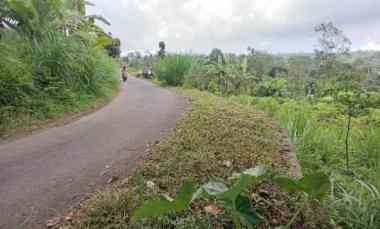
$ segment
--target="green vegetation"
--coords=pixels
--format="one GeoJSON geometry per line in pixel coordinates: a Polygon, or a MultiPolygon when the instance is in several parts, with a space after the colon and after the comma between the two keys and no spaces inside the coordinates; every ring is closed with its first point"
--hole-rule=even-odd
{"type": "Polygon", "coordinates": [[[25,1],[7,0],[0,3],[0,53],[1,57],[0,62],[0,136],[8,133],[17,128],[25,128],[39,121],[60,116],[68,112],[75,112],[91,106],[96,100],[114,95],[118,88],[118,63],[107,56],[105,48],[114,41],[93,23],[96,18],[107,22],[99,16],[85,16],[84,7],[84,1],[61,0],[47,1],[39,1],[29,0],[25,1]]]}
{"type": "MultiPolygon", "coordinates": [[[[234,180],[234,184],[229,189],[225,183],[218,181],[212,181],[203,185],[196,191],[194,184],[187,182],[181,188],[175,200],[166,200],[165,196],[153,199],[147,201],[135,211],[132,220],[135,221],[150,217],[157,217],[189,210],[190,204],[200,199],[215,202],[220,207],[213,206],[214,215],[219,213],[223,209],[231,219],[235,228],[241,228],[245,226],[249,228],[260,226],[262,220],[260,214],[256,213],[261,209],[251,206],[249,194],[249,189],[260,183],[263,178],[267,175],[267,169],[261,165],[247,170],[242,173],[235,174],[229,179],[234,180]]],[[[286,226],[287,228],[293,225],[298,216],[306,206],[310,200],[322,200],[327,194],[329,190],[329,177],[322,173],[317,173],[304,177],[298,181],[287,177],[274,177],[272,181],[289,192],[298,192],[304,194],[304,202],[286,226]]]]}
{"type": "MultiPolygon", "coordinates": [[[[207,56],[187,55],[166,53],[166,42],[159,42],[159,55],[146,57],[146,64],[138,60],[129,60],[131,74],[141,71],[148,76],[152,65],[155,79],[164,85],[192,89],[180,92],[192,99],[192,108],[167,138],[152,147],[144,165],[129,178],[111,189],[97,194],[87,202],[79,220],[68,225],[77,228],[266,228],[286,225],[285,228],[380,228],[380,92],[379,53],[350,52],[351,41],[331,23],[317,25],[315,30],[319,35],[319,47],[314,54],[292,55],[274,55],[249,47],[246,54],[228,54],[216,48],[207,56]],[[280,127],[286,129],[302,166],[303,178],[298,179],[283,177],[292,166],[282,157],[280,127]],[[259,165],[267,166],[269,172],[262,174],[259,165]]],[[[110,23],[99,15],[86,16],[85,8],[86,0],[55,0],[49,1],[27,0],[2,0],[0,4],[0,123],[0,137],[17,128],[25,128],[41,121],[88,108],[98,100],[111,97],[119,88],[118,64],[112,57],[120,56],[120,41],[109,36],[95,24],[95,20],[110,23]]]]}
{"type": "MultiPolygon", "coordinates": [[[[191,193],[202,184],[206,184],[202,189],[210,186],[209,182],[224,184],[232,195],[237,190],[235,197],[246,196],[244,204],[245,208],[235,208],[240,211],[247,210],[254,210],[260,219],[260,225],[264,227],[284,225],[290,221],[297,208],[286,194],[282,192],[274,185],[269,182],[256,181],[254,186],[239,185],[239,175],[235,174],[233,180],[229,179],[234,172],[240,172],[258,165],[265,165],[275,174],[284,175],[289,168],[288,163],[277,163],[275,159],[280,156],[281,144],[277,141],[280,130],[262,113],[253,108],[237,104],[209,94],[196,91],[185,91],[185,95],[191,96],[193,103],[192,110],[187,113],[170,135],[152,147],[143,165],[132,176],[106,191],[96,194],[86,203],[79,221],[68,226],[75,228],[232,228],[233,222],[230,211],[224,210],[223,199],[219,198],[202,198],[192,201],[189,207],[191,193]],[[142,205],[145,201],[154,198],[153,202],[147,202],[150,207],[154,206],[154,211],[146,212],[147,208],[142,205]],[[158,217],[137,220],[151,214],[158,217]],[[162,216],[162,214],[172,212],[172,214],[162,216]],[[139,211],[134,211],[142,206],[139,211]],[[133,215],[134,221],[130,221],[133,215]]],[[[309,223],[297,218],[294,225],[322,225],[303,214],[308,219],[309,223]]],[[[255,170],[249,170],[242,174],[252,174],[255,170]]],[[[237,198],[235,203],[239,202],[242,198],[237,198]]]]}
{"type": "Polygon", "coordinates": [[[157,79],[166,85],[173,86],[178,86],[183,84],[185,74],[189,71],[193,61],[193,57],[186,55],[181,55],[177,54],[173,55],[170,55],[162,59],[152,67],[156,75],[157,79]]]}
{"type": "MultiPolygon", "coordinates": [[[[329,175],[331,182],[330,193],[325,200],[315,201],[328,215],[325,221],[338,228],[380,228],[380,197],[379,193],[380,187],[380,146],[380,100],[379,85],[380,77],[376,63],[377,54],[365,55],[365,59],[361,53],[350,53],[351,42],[343,33],[331,23],[316,26],[316,32],[320,34],[319,48],[314,55],[300,55],[276,56],[250,48],[247,54],[238,55],[232,54],[224,54],[220,49],[214,49],[209,56],[194,56],[186,66],[190,65],[189,70],[174,74],[162,71],[157,79],[166,82],[164,77],[170,77],[171,85],[208,91],[216,95],[226,97],[227,100],[262,110],[277,121],[278,125],[288,130],[289,137],[295,146],[305,176],[315,172],[329,175]]],[[[163,69],[174,69],[182,65],[164,58],[157,63],[163,69]]],[[[302,204],[302,199],[296,199],[297,204],[302,204]]],[[[307,214],[307,208],[302,208],[302,213],[307,214]]]]}
{"type": "Polygon", "coordinates": [[[325,204],[331,212],[332,218],[338,225],[347,228],[377,228],[379,224],[380,202],[379,187],[380,175],[379,170],[380,140],[379,113],[378,109],[370,109],[367,115],[357,117],[352,119],[352,129],[349,138],[349,158],[345,155],[346,147],[346,128],[347,122],[344,105],[327,98],[312,101],[277,98],[261,98],[245,96],[238,96],[230,98],[240,103],[257,107],[272,115],[282,127],[287,128],[290,136],[297,149],[297,154],[305,174],[316,170],[329,172],[335,181],[331,188],[334,190],[333,194],[325,204]],[[349,173],[346,166],[349,159],[349,173]],[[348,212],[347,206],[352,206],[348,212]]]}

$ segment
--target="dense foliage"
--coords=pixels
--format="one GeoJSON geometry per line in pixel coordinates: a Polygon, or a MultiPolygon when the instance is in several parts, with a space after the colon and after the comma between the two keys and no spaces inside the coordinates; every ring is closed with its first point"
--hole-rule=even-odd
{"type": "Polygon", "coordinates": [[[31,0],[25,1],[7,0],[0,5],[0,23],[4,26],[0,27],[0,88],[0,135],[4,134],[7,130],[30,125],[36,121],[58,116],[66,112],[76,111],[90,105],[98,98],[103,98],[112,95],[118,87],[117,72],[117,63],[107,56],[104,48],[113,40],[92,22],[96,18],[100,19],[100,16],[84,16],[83,7],[79,7],[84,1],[59,0],[49,1],[37,1],[31,0]]]}
{"type": "Polygon", "coordinates": [[[230,98],[239,103],[257,107],[265,111],[277,120],[282,127],[287,129],[291,138],[297,149],[297,154],[305,174],[315,171],[324,171],[332,174],[334,182],[330,199],[325,204],[331,210],[332,218],[337,225],[346,228],[376,228],[380,225],[378,220],[371,221],[370,218],[379,219],[379,207],[380,196],[378,191],[380,186],[380,166],[380,142],[379,109],[370,109],[366,115],[353,118],[352,123],[352,131],[349,137],[349,173],[345,165],[347,159],[345,154],[347,129],[346,128],[347,122],[344,105],[329,98],[324,98],[311,100],[299,100],[279,98],[262,98],[243,96],[239,96],[230,98]],[[347,211],[347,205],[352,205],[351,211],[347,211]]]}
{"type": "Polygon", "coordinates": [[[331,23],[316,26],[316,32],[320,34],[318,41],[319,47],[314,54],[274,55],[249,48],[247,54],[223,54],[221,50],[215,48],[209,56],[195,56],[189,72],[184,76],[183,86],[187,88],[195,88],[208,91],[217,95],[226,96],[239,103],[260,108],[275,119],[284,128],[288,130],[289,135],[297,149],[297,154],[301,162],[304,174],[316,171],[321,171],[329,174],[332,181],[331,191],[328,200],[320,203],[330,214],[329,222],[336,227],[351,228],[380,228],[380,193],[380,144],[380,93],[379,52],[350,52],[351,41],[331,23]],[[346,206],[352,206],[349,211],[346,206]]]}
{"type": "Polygon", "coordinates": [[[154,71],[157,78],[159,80],[165,84],[167,85],[174,86],[178,86],[182,85],[184,80],[184,76],[186,75],[190,68],[193,60],[193,57],[187,55],[183,55],[175,54],[174,55],[170,55],[162,59],[157,63],[153,66],[154,71]]]}

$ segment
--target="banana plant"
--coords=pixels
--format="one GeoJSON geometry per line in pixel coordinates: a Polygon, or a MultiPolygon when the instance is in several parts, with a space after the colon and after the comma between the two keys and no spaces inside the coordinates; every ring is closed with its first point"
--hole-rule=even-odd
{"type": "Polygon", "coordinates": [[[38,21],[38,13],[31,0],[19,1],[21,0],[6,0],[1,2],[0,9],[0,19],[2,25],[15,30],[20,31],[18,32],[24,31],[24,32],[32,30],[36,27],[35,25],[38,21]]]}
{"type": "Polygon", "coordinates": [[[16,30],[16,31],[33,37],[44,32],[44,30],[48,28],[66,30],[66,29],[73,30],[82,24],[87,22],[92,23],[96,20],[102,21],[102,22],[110,26],[110,21],[99,15],[86,15],[85,9],[85,5],[92,4],[86,1],[80,0],[51,0],[47,1],[31,0],[5,0],[0,2],[0,24],[9,28],[16,30]]]}

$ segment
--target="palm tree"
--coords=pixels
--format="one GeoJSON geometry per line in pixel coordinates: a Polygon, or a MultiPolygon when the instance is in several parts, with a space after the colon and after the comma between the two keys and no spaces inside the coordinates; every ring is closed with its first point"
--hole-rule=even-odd
{"type": "Polygon", "coordinates": [[[101,47],[106,47],[113,43],[112,37],[108,35],[99,27],[95,24],[95,20],[99,20],[108,25],[111,25],[106,19],[99,15],[86,15],[86,5],[94,5],[86,0],[0,0],[0,28],[7,28],[12,29],[24,36],[36,42],[46,34],[46,32],[54,30],[62,31],[66,36],[75,35],[82,37],[85,40],[92,40],[88,42],[91,46],[101,47]],[[89,36],[89,34],[95,34],[96,36],[89,36]]]}
{"type": "Polygon", "coordinates": [[[84,22],[94,22],[95,20],[99,20],[108,25],[110,25],[109,21],[100,15],[86,15],[86,5],[94,5],[86,0],[5,0],[0,2],[0,25],[15,29],[18,28],[18,30],[29,33],[35,30],[51,26],[62,27],[75,27],[84,22]]]}
{"type": "Polygon", "coordinates": [[[0,6],[0,18],[3,25],[27,36],[30,38],[35,38],[42,34],[47,29],[59,24],[58,21],[63,19],[65,15],[62,6],[63,1],[61,0],[4,0],[0,6]]]}

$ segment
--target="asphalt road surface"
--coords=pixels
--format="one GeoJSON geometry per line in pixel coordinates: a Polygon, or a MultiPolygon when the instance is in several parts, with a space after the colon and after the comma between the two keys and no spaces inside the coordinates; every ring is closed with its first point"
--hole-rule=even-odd
{"type": "Polygon", "coordinates": [[[76,204],[88,194],[105,184],[116,173],[128,173],[135,168],[138,160],[143,154],[147,142],[157,140],[164,131],[174,127],[177,120],[181,117],[186,106],[185,99],[167,90],[154,85],[150,82],[130,77],[128,81],[123,87],[120,93],[111,103],[94,113],[84,117],[67,125],[48,129],[17,140],[0,145],[0,229],[35,228],[44,228],[47,219],[59,215],[66,209],[76,204]]]}

